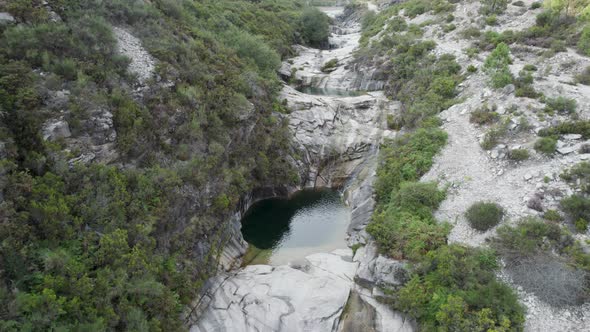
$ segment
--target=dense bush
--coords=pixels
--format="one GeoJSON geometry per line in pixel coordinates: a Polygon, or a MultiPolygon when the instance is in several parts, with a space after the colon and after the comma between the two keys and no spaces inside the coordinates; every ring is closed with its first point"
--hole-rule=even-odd
{"type": "Polygon", "coordinates": [[[590,199],[586,197],[579,195],[572,195],[572,196],[562,199],[560,203],[562,208],[572,219],[572,220],[577,221],[581,219],[586,221],[590,220],[590,199]]]}
{"type": "Polygon", "coordinates": [[[577,45],[578,51],[582,54],[586,56],[590,56],[590,26],[586,27],[585,27],[581,35],[577,45]]]}
{"type": "Polygon", "coordinates": [[[586,233],[588,229],[589,223],[586,219],[581,218],[577,220],[576,220],[574,224],[576,231],[580,232],[581,233],[586,233]]]}
{"type": "Polygon", "coordinates": [[[512,160],[518,161],[522,161],[528,159],[530,156],[529,151],[526,149],[513,149],[508,152],[508,157],[512,160]]]}
{"type": "Polygon", "coordinates": [[[539,97],[539,93],[536,92],[532,84],[534,79],[530,72],[533,67],[536,71],[536,67],[532,66],[527,68],[528,64],[519,74],[519,77],[514,80],[515,88],[515,97],[522,97],[535,98],[539,97]]]}
{"type": "Polygon", "coordinates": [[[555,138],[549,137],[542,137],[535,142],[534,146],[535,150],[536,150],[545,154],[549,155],[553,154],[556,150],[557,145],[557,141],[555,138]]]}
{"type": "Polygon", "coordinates": [[[546,103],[545,111],[556,111],[562,113],[574,113],[576,110],[577,104],[575,100],[570,98],[562,97],[564,96],[560,96],[556,98],[547,98],[546,103]]]}
{"type": "Polygon", "coordinates": [[[524,320],[524,311],[517,298],[510,288],[497,280],[495,274],[498,268],[495,256],[491,251],[474,248],[467,248],[456,245],[449,245],[428,253],[419,265],[413,277],[398,293],[397,308],[408,313],[420,323],[421,330],[430,331],[521,331],[524,320]]]}
{"type": "Polygon", "coordinates": [[[561,215],[560,215],[558,211],[550,209],[550,210],[545,211],[544,215],[543,213],[543,218],[550,221],[554,221],[555,222],[560,221],[563,219],[561,215]]]}
{"type": "MultiPolygon", "coordinates": [[[[450,228],[448,224],[439,224],[431,217],[425,218],[404,207],[393,204],[387,210],[374,214],[372,222],[367,227],[367,232],[373,236],[377,242],[381,250],[389,256],[398,259],[404,259],[417,260],[428,252],[446,244],[447,238],[450,228]]],[[[430,207],[423,205],[419,205],[422,212],[427,211],[430,207]]]]}
{"type": "Polygon", "coordinates": [[[484,63],[484,68],[492,70],[508,66],[512,63],[510,56],[510,50],[508,46],[504,43],[499,43],[496,47],[486,59],[484,63]]]}
{"type": "Polygon", "coordinates": [[[329,72],[336,68],[338,65],[338,59],[335,58],[328,61],[322,66],[321,71],[325,73],[329,72]]]}
{"type": "Polygon", "coordinates": [[[475,229],[481,231],[486,231],[500,223],[504,215],[504,209],[496,203],[484,202],[478,202],[471,205],[466,212],[465,216],[470,225],[475,229]]]}
{"type": "Polygon", "coordinates": [[[514,78],[508,66],[512,63],[510,56],[510,51],[507,45],[503,42],[498,44],[492,52],[486,59],[484,66],[485,71],[490,75],[491,83],[492,87],[497,88],[501,88],[513,82],[514,78]]]}
{"type": "Polygon", "coordinates": [[[312,46],[319,47],[326,47],[328,42],[330,20],[328,16],[315,7],[309,7],[304,10],[300,20],[302,36],[306,42],[312,46]]]}
{"type": "Polygon", "coordinates": [[[433,162],[433,158],[446,143],[447,138],[447,134],[438,129],[430,128],[432,129],[419,129],[414,133],[405,135],[392,141],[381,149],[381,164],[377,172],[379,180],[375,185],[375,191],[379,201],[383,204],[387,203],[391,199],[392,192],[396,191],[403,182],[416,181],[429,170],[433,162]]]}

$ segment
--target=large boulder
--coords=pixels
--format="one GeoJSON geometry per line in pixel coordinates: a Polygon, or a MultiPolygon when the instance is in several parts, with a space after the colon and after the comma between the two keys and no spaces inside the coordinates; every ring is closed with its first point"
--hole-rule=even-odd
{"type": "Polygon", "coordinates": [[[395,288],[403,286],[409,280],[409,273],[404,262],[391,259],[379,254],[376,244],[372,243],[364,247],[358,249],[354,259],[360,263],[355,280],[359,284],[367,288],[371,288],[375,286],[389,288],[395,288]]]}
{"type": "Polygon", "coordinates": [[[42,128],[42,132],[44,140],[50,141],[54,141],[61,138],[67,138],[71,137],[70,129],[68,123],[62,118],[58,119],[53,119],[49,120],[44,124],[42,128]]]}
{"type": "Polygon", "coordinates": [[[314,254],[308,257],[307,262],[298,268],[287,266],[274,267],[265,265],[254,265],[245,267],[233,276],[227,275],[218,276],[211,284],[213,285],[212,294],[205,296],[211,301],[198,317],[191,317],[191,332],[226,331],[236,332],[245,331],[332,331],[337,328],[340,316],[348,298],[357,264],[351,260],[351,251],[337,251],[333,253],[314,254]]]}

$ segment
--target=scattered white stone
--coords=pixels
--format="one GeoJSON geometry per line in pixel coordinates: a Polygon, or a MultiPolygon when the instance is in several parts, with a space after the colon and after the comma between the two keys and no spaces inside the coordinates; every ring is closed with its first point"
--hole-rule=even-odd
{"type": "Polygon", "coordinates": [[[0,12],[0,24],[13,23],[15,22],[15,20],[13,16],[9,13],[5,12],[0,12]]]}
{"type": "Polygon", "coordinates": [[[137,75],[140,83],[144,83],[153,75],[155,68],[155,61],[151,55],[146,51],[142,45],[140,40],[122,28],[117,27],[113,27],[113,30],[117,39],[118,52],[130,58],[131,62],[129,66],[129,71],[137,75]]]}
{"type": "Polygon", "coordinates": [[[528,173],[524,175],[524,179],[527,181],[531,180],[533,176],[532,174],[528,173]]]}
{"type": "Polygon", "coordinates": [[[567,135],[563,135],[563,138],[567,140],[578,140],[582,138],[582,135],[580,134],[565,134],[567,135]]]}
{"type": "Polygon", "coordinates": [[[563,154],[561,155],[566,155],[571,153],[575,151],[576,149],[573,147],[562,147],[557,149],[558,153],[563,154]]]}

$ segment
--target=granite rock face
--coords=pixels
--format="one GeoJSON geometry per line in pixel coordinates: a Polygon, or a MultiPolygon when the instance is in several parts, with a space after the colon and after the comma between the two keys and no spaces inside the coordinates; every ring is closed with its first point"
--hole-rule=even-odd
{"type": "Polygon", "coordinates": [[[190,332],[229,331],[235,332],[244,331],[334,331],[338,325],[339,319],[353,285],[352,280],[358,263],[350,261],[352,254],[350,250],[316,254],[307,257],[307,262],[297,268],[286,266],[273,267],[265,265],[254,265],[245,267],[233,276],[221,275],[214,282],[217,286],[209,298],[210,302],[205,310],[197,317],[190,317],[196,322],[191,327],[190,332]]]}
{"type": "Polygon", "coordinates": [[[286,85],[282,92],[282,98],[287,100],[289,106],[293,111],[289,116],[289,125],[294,137],[294,141],[303,158],[303,162],[308,169],[308,185],[337,187],[354,172],[355,168],[374,153],[377,145],[385,138],[393,138],[396,133],[387,129],[387,115],[393,115],[399,108],[399,103],[388,101],[381,92],[372,92],[364,95],[352,97],[321,96],[304,94],[286,85]]]}

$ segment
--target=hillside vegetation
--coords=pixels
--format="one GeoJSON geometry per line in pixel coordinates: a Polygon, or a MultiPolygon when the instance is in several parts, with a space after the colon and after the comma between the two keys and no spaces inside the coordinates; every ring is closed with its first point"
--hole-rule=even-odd
{"type": "MultiPolygon", "coordinates": [[[[402,102],[402,112],[388,121],[391,128],[402,130],[398,138],[382,145],[376,183],[377,208],[367,229],[385,255],[411,263],[412,277],[404,286],[390,290],[392,306],[416,318],[422,330],[431,331],[520,331],[524,329],[526,309],[520,302],[513,287],[497,277],[506,271],[512,277],[508,280],[553,306],[579,305],[588,301],[588,255],[570,234],[571,224],[546,223],[536,218],[519,220],[517,227],[500,226],[495,237],[496,225],[508,221],[503,206],[479,196],[461,197],[462,202],[479,200],[461,211],[461,219],[472,232],[487,234],[494,244],[473,247],[450,237],[459,222],[435,218],[434,212],[458,190],[454,188],[449,195],[446,185],[419,181],[437,162],[434,157],[444,149],[448,136],[440,127],[441,122],[437,115],[445,110],[446,121],[450,121],[449,112],[455,112],[453,119],[459,116],[460,110],[472,106],[470,99],[480,94],[481,86],[470,93],[460,94],[468,84],[480,84],[473,77],[481,72],[489,89],[522,98],[538,99],[543,103],[545,115],[565,117],[577,113],[576,100],[558,96],[547,98],[535,90],[533,74],[538,68],[526,64],[518,76],[513,74],[513,49],[518,44],[541,46],[551,49],[542,54],[548,59],[569,47],[582,55],[590,55],[586,49],[586,30],[590,29],[587,19],[589,4],[555,1],[547,2],[537,16],[535,25],[522,31],[502,30],[498,22],[508,6],[523,7],[522,1],[509,4],[504,1],[434,1],[410,0],[384,7],[379,13],[370,12],[364,16],[361,47],[355,54],[356,62],[385,68],[388,96],[402,102]],[[470,24],[468,28],[460,26],[455,16],[461,14],[462,24],[470,24]],[[470,65],[458,65],[457,56],[470,65]],[[553,241],[551,246],[544,246],[548,236],[553,241]],[[454,8],[463,5],[460,12],[454,8]],[[479,68],[470,63],[480,63],[479,68]]],[[[482,144],[472,153],[460,150],[472,147],[455,144],[456,154],[448,158],[469,158],[486,150],[498,151],[497,146],[518,134],[532,130],[524,115],[519,122],[510,119],[513,114],[498,113],[496,105],[477,103],[470,117],[471,125],[490,129],[480,136],[482,144]]],[[[559,134],[584,134],[584,121],[572,120],[538,131],[547,140],[533,145],[542,159],[555,153],[559,134]]],[[[586,233],[587,194],[577,194],[561,201],[561,209],[586,233]]],[[[526,161],[530,156],[529,149],[517,146],[503,155],[513,164],[526,161]]],[[[471,173],[453,164],[451,178],[469,182],[471,173]]],[[[579,174],[584,187],[583,165],[563,175],[573,183],[579,174]]],[[[527,207],[543,213],[544,208],[532,197],[527,207]]],[[[461,187],[462,181],[448,181],[448,186],[461,187]]],[[[463,130],[453,135],[472,135],[463,130]]],[[[502,23],[517,25],[508,18],[502,23]]],[[[543,6],[536,2],[534,10],[543,6]]],[[[473,159],[475,169],[479,160],[473,159]]]]}
{"type": "Polygon", "coordinates": [[[181,313],[196,297],[204,280],[216,271],[218,252],[226,240],[226,224],[244,194],[257,187],[297,184],[300,178],[289,159],[290,139],[283,114],[286,110],[275,98],[281,86],[276,73],[282,57],[291,54],[290,44],[298,43],[325,44],[328,18],[315,9],[305,8],[303,1],[283,0],[178,1],[76,0],[16,0],[0,3],[0,10],[10,13],[16,22],[0,25],[0,289],[0,331],[167,331],[184,330],[181,313]],[[122,41],[114,26],[136,36],[155,62],[155,69],[145,80],[128,69],[132,60],[119,52],[122,41]],[[48,128],[61,128],[57,136],[48,128]]]}

